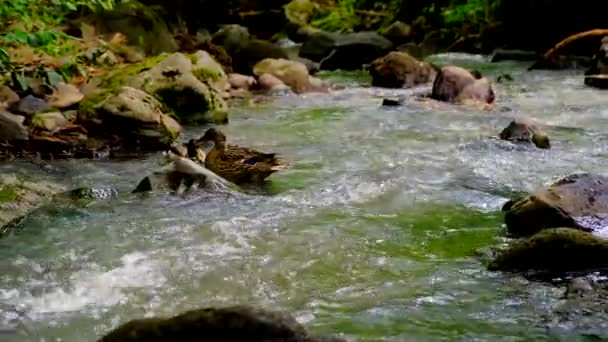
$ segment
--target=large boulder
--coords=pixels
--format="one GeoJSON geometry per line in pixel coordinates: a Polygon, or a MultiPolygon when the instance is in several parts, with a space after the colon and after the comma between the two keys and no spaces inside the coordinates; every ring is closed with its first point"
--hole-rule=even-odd
{"type": "Polygon", "coordinates": [[[364,32],[340,34],[340,33],[317,32],[310,35],[310,37],[305,41],[300,49],[299,55],[304,58],[320,63],[320,70],[334,70],[338,69],[347,70],[359,70],[365,65],[382,56],[389,52],[393,45],[389,40],[374,32],[364,32]]]}
{"type": "Polygon", "coordinates": [[[79,114],[78,121],[84,123],[87,127],[93,124],[97,126],[102,121],[97,112],[103,102],[108,98],[115,95],[120,91],[122,86],[127,86],[141,90],[160,99],[167,108],[178,115],[179,120],[184,122],[217,123],[227,123],[227,104],[224,98],[225,89],[228,85],[227,78],[220,65],[216,62],[205,52],[200,51],[194,54],[188,55],[177,53],[169,55],[163,54],[138,63],[119,68],[105,75],[91,91],[87,92],[86,96],[79,106],[79,114]]]}
{"type": "Polygon", "coordinates": [[[235,306],[223,308],[207,308],[189,311],[170,318],[153,318],[133,320],[122,325],[101,338],[98,342],[166,341],[170,340],[183,341],[191,341],[208,338],[219,341],[240,341],[261,342],[265,341],[320,342],[320,338],[313,337],[292,317],[287,313],[271,311],[247,306],[235,306]]]}
{"type": "Polygon", "coordinates": [[[148,70],[142,72],[130,78],[127,82],[128,86],[142,90],[161,99],[163,103],[177,114],[181,121],[198,121],[216,123],[227,123],[227,105],[223,97],[223,93],[227,84],[227,78],[221,67],[205,52],[201,52],[189,56],[179,53],[175,53],[161,61],[148,70]]]}
{"type": "Polygon", "coordinates": [[[104,127],[109,130],[112,130],[119,135],[122,140],[129,143],[134,142],[143,147],[154,149],[171,144],[179,135],[181,131],[181,127],[172,117],[165,113],[165,108],[155,97],[135,88],[125,86],[121,88],[119,92],[105,101],[101,106],[100,110],[103,114],[101,117],[104,123],[104,127]]]}
{"type": "Polygon", "coordinates": [[[264,59],[255,66],[253,71],[255,76],[259,77],[265,74],[273,75],[283,83],[291,88],[296,93],[303,93],[314,90],[314,86],[311,82],[311,78],[305,65],[296,61],[284,59],[264,59]]]}
{"type": "Polygon", "coordinates": [[[510,122],[510,124],[501,131],[499,135],[500,139],[510,141],[514,143],[534,144],[537,148],[550,149],[550,141],[548,137],[531,118],[525,117],[519,117],[510,122]]]}
{"type": "Polygon", "coordinates": [[[526,271],[549,272],[553,274],[559,274],[570,272],[596,271],[608,268],[608,240],[582,231],[570,228],[556,228],[544,230],[526,239],[518,240],[501,252],[497,256],[488,266],[489,270],[502,271],[526,271]]]}
{"type": "Polygon", "coordinates": [[[608,177],[584,173],[569,176],[536,191],[525,197],[508,201],[503,207],[505,214],[505,223],[510,234],[517,236],[529,236],[545,229],[561,227],[568,227],[590,232],[602,233],[608,226],[608,177]]]}
{"type": "Polygon", "coordinates": [[[434,81],[431,96],[434,99],[442,101],[460,103],[476,102],[485,103],[493,103],[495,99],[495,94],[489,81],[485,78],[477,77],[467,70],[463,68],[455,66],[446,66],[441,68],[434,81]]]}
{"type": "Polygon", "coordinates": [[[369,68],[373,86],[392,88],[407,88],[431,82],[436,77],[436,70],[431,64],[419,61],[405,52],[391,52],[385,56],[375,60],[371,63],[369,68]]]}

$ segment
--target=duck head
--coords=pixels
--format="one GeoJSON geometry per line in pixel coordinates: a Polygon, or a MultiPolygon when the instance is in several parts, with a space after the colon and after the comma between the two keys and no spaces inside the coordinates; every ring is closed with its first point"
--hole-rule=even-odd
{"type": "Polygon", "coordinates": [[[226,147],[226,137],[224,133],[217,129],[213,128],[209,128],[202,137],[197,140],[197,145],[202,147],[206,150],[211,145],[211,148],[216,147],[222,150],[226,147]]]}

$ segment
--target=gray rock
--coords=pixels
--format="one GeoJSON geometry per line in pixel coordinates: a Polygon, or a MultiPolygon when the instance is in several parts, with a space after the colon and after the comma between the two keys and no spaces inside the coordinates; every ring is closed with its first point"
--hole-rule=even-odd
{"type": "Polygon", "coordinates": [[[172,118],[168,115],[164,113],[164,106],[154,97],[140,90],[129,87],[122,87],[119,93],[109,99],[103,104],[102,108],[109,120],[120,123],[120,129],[129,131],[129,133],[133,134],[132,138],[139,136],[157,139],[163,144],[169,144],[175,140],[179,135],[181,131],[180,125],[172,118]]]}
{"type": "Polygon", "coordinates": [[[311,35],[309,39],[305,41],[300,49],[299,56],[320,63],[320,70],[334,70],[338,69],[349,70],[356,70],[360,69],[365,65],[382,56],[389,52],[393,45],[389,40],[374,32],[364,32],[341,34],[335,33],[319,32],[311,35]]]}
{"type": "Polygon", "coordinates": [[[6,112],[0,112],[0,140],[10,141],[19,140],[29,140],[29,134],[27,129],[24,125],[25,117],[6,112]]]}
{"type": "Polygon", "coordinates": [[[43,112],[47,111],[52,108],[46,101],[40,98],[36,97],[32,95],[28,95],[12,105],[9,108],[10,111],[15,113],[24,115],[29,117],[34,114],[43,112]]]}

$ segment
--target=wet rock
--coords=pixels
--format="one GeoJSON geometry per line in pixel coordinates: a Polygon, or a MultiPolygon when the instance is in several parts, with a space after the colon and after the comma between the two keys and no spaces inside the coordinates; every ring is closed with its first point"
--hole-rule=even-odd
{"type": "Polygon", "coordinates": [[[11,113],[5,112],[0,111],[0,140],[9,141],[29,140],[29,134],[27,128],[24,126],[25,116],[15,115],[11,113]]]}
{"type": "Polygon", "coordinates": [[[383,99],[382,106],[387,106],[391,107],[404,105],[403,104],[403,100],[399,99],[383,99]]]}
{"type": "Polygon", "coordinates": [[[34,115],[31,121],[31,126],[35,128],[41,129],[46,131],[53,132],[59,129],[66,127],[69,123],[62,113],[58,112],[53,112],[49,113],[43,113],[34,115]]]}
{"type": "Polygon", "coordinates": [[[309,78],[308,70],[304,64],[295,61],[284,59],[264,59],[254,66],[254,75],[258,76],[258,77],[264,74],[269,74],[274,76],[280,80],[286,85],[290,87],[295,93],[303,93],[314,90],[309,78]]]}
{"type": "Polygon", "coordinates": [[[446,66],[441,68],[433,84],[431,97],[437,100],[449,102],[465,103],[469,100],[487,103],[492,103],[495,99],[494,92],[488,80],[484,78],[477,79],[471,72],[463,68],[455,66],[446,66]]]}
{"type": "Polygon", "coordinates": [[[202,336],[212,336],[214,340],[223,341],[247,341],[256,342],[269,341],[320,342],[322,339],[311,336],[306,331],[296,320],[286,313],[273,311],[247,306],[234,306],[223,308],[208,308],[189,311],[171,318],[154,318],[134,320],[122,325],[101,338],[98,342],[157,341],[172,340],[189,341],[202,336]]]}
{"type": "Polygon", "coordinates": [[[566,298],[570,298],[570,299],[578,297],[594,291],[594,288],[591,281],[588,279],[579,277],[572,279],[568,284],[564,296],[566,298]]]}
{"type": "Polygon", "coordinates": [[[63,196],[68,198],[72,200],[106,200],[116,198],[118,197],[118,192],[113,188],[97,188],[85,187],[81,187],[69,191],[65,193],[58,194],[57,196],[63,196]]]}
{"type": "Polygon", "coordinates": [[[575,174],[564,178],[546,187],[540,189],[522,198],[509,201],[502,207],[505,212],[505,222],[510,233],[516,236],[529,236],[545,229],[560,227],[569,227],[589,232],[602,233],[608,225],[608,178],[598,175],[584,173],[582,174],[575,174]]]}
{"type": "Polygon", "coordinates": [[[372,77],[372,86],[390,88],[407,88],[430,82],[436,77],[436,69],[428,63],[419,61],[404,52],[391,52],[384,57],[374,60],[370,65],[370,74],[372,77]]]}
{"type": "MultiPolygon", "coordinates": [[[[205,187],[211,187],[223,189],[238,189],[235,185],[225,180],[206,168],[201,164],[190,159],[188,151],[179,151],[180,147],[173,150],[181,152],[179,154],[169,153],[165,154],[169,162],[164,167],[143,179],[136,187],[133,192],[138,193],[153,191],[165,191],[169,190],[175,192],[190,191],[205,187]]],[[[206,155],[204,151],[200,150],[195,152],[200,162],[203,163],[206,155]]]]}
{"type": "Polygon", "coordinates": [[[180,125],[171,117],[163,112],[164,106],[152,96],[140,90],[129,87],[122,87],[119,93],[103,103],[102,109],[104,113],[103,120],[107,121],[107,125],[115,129],[123,132],[123,139],[128,140],[146,138],[152,142],[155,141],[159,144],[164,146],[168,145],[178,137],[181,131],[180,125]]]}
{"type": "Polygon", "coordinates": [[[596,88],[601,89],[608,89],[608,74],[603,74],[599,75],[586,75],[584,81],[585,85],[596,88]]]}
{"type": "Polygon", "coordinates": [[[57,108],[61,109],[69,107],[79,103],[85,97],[78,88],[73,85],[61,82],[57,85],[55,90],[46,100],[51,107],[57,108]]]}
{"type": "Polygon", "coordinates": [[[398,45],[406,43],[412,39],[412,27],[409,25],[400,21],[395,21],[387,27],[381,31],[381,35],[392,42],[393,44],[398,45]]]}
{"type": "Polygon", "coordinates": [[[514,80],[512,76],[509,74],[503,74],[498,76],[496,82],[499,83],[510,82],[514,80]]]}
{"type": "Polygon", "coordinates": [[[14,113],[23,115],[29,117],[34,114],[44,112],[50,110],[51,106],[44,100],[40,98],[36,97],[32,95],[28,95],[23,98],[9,107],[9,110],[14,113]]]}
{"type": "Polygon", "coordinates": [[[14,92],[11,88],[5,85],[1,85],[3,86],[0,86],[0,108],[6,108],[12,105],[20,100],[20,98],[18,94],[14,92]]]}
{"type": "Polygon", "coordinates": [[[458,95],[455,100],[456,103],[466,104],[467,103],[485,103],[490,104],[494,102],[495,98],[495,94],[493,89],[489,80],[485,78],[478,78],[473,83],[466,85],[458,95]]]}
{"type": "Polygon", "coordinates": [[[363,32],[343,34],[322,32],[319,32],[311,35],[309,39],[305,41],[300,49],[299,56],[320,63],[320,70],[359,70],[365,65],[382,56],[389,52],[393,45],[389,40],[374,32],[363,32]]]}
{"type": "Polygon", "coordinates": [[[263,91],[270,91],[274,90],[291,89],[283,83],[280,79],[275,76],[271,74],[263,74],[258,77],[256,89],[263,91]]]}
{"type": "Polygon", "coordinates": [[[508,249],[500,254],[487,266],[490,270],[513,271],[536,271],[557,273],[591,271],[608,268],[608,241],[583,231],[569,228],[555,228],[541,231],[531,237],[514,242],[508,249]]]}
{"type": "Polygon", "coordinates": [[[13,226],[8,224],[11,220],[19,218],[28,212],[50,200],[54,194],[66,189],[62,186],[49,182],[38,180],[27,180],[22,177],[12,174],[4,173],[0,175],[0,238],[10,233],[13,226]]]}
{"type": "Polygon", "coordinates": [[[127,85],[144,91],[161,99],[164,104],[178,115],[182,121],[195,121],[201,123],[227,123],[227,105],[223,96],[225,89],[219,89],[215,87],[225,87],[227,83],[226,76],[219,65],[205,52],[200,53],[206,57],[202,58],[198,54],[188,57],[180,53],[170,55],[149,69],[138,74],[128,80],[127,85]],[[217,86],[221,84],[225,86],[217,86]]]}
{"type": "Polygon", "coordinates": [[[493,53],[491,58],[491,62],[494,63],[508,60],[517,61],[535,61],[539,58],[539,54],[533,51],[517,50],[500,49],[496,49],[493,53]]]}
{"type": "Polygon", "coordinates": [[[532,119],[525,117],[521,117],[514,120],[504,129],[500,132],[499,137],[503,140],[507,140],[516,143],[533,143],[536,147],[544,149],[550,149],[550,139],[540,129],[532,119]]]}
{"type": "Polygon", "coordinates": [[[256,83],[256,79],[254,77],[250,76],[243,75],[241,74],[232,73],[228,75],[228,81],[232,89],[241,89],[248,90],[253,87],[256,83]]]}

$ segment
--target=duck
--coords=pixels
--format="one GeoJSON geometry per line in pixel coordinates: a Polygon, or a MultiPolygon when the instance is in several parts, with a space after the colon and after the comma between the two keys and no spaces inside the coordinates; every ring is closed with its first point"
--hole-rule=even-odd
{"type": "Polygon", "coordinates": [[[246,147],[226,144],[226,137],[224,133],[218,129],[214,128],[209,128],[202,137],[196,141],[196,146],[202,149],[209,150],[206,154],[205,163],[206,168],[227,180],[236,184],[253,183],[262,183],[267,177],[276,172],[287,168],[287,164],[280,160],[275,153],[265,153],[246,147]]]}
{"type": "Polygon", "coordinates": [[[206,151],[199,146],[195,139],[190,139],[187,143],[183,144],[183,143],[174,144],[170,146],[168,153],[171,153],[177,156],[190,159],[200,164],[204,165],[206,155],[206,151]]]}

